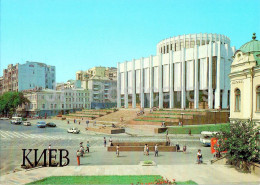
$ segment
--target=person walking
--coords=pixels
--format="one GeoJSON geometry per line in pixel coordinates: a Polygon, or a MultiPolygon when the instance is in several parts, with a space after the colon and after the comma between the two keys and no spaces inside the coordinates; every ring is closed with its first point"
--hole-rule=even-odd
{"type": "Polygon", "coordinates": [[[68,119],[67,124],[69,124],[69,120],[68,119]]]}
{"type": "Polygon", "coordinates": [[[198,164],[199,164],[203,163],[202,158],[201,150],[199,148],[197,155],[197,160],[198,164]]]}
{"type": "Polygon", "coordinates": [[[79,167],[80,164],[80,158],[81,154],[79,150],[78,149],[76,153],[77,159],[77,163],[79,167]]]}
{"type": "Polygon", "coordinates": [[[89,148],[90,148],[89,141],[87,141],[86,150],[86,152],[90,153],[88,152],[90,151],[89,148]]]}
{"type": "Polygon", "coordinates": [[[89,121],[90,120],[86,120],[87,127],[88,127],[89,121]]]}
{"type": "Polygon", "coordinates": [[[116,148],[116,154],[118,158],[119,156],[119,148],[120,148],[118,144],[116,148]]]}
{"type": "Polygon", "coordinates": [[[106,137],[104,137],[104,147],[106,147],[106,141],[107,143],[106,138],[106,137]]]}
{"type": "Polygon", "coordinates": [[[109,142],[109,146],[112,146],[112,138],[110,136],[109,142]]]}
{"type": "Polygon", "coordinates": [[[155,157],[158,157],[158,145],[156,143],[155,148],[155,157]]]}
{"type": "Polygon", "coordinates": [[[146,153],[147,157],[149,154],[149,146],[147,144],[146,153]]]}
{"type": "Polygon", "coordinates": [[[183,153],[186,154],[187,147],[186,144],[183,146],[183,153]]]}
{"type": "Polygon", "coordinates": [[[75,125],[76,121],[74,118],[74,123],[75,125]]]}
{"type": "Polygon", "coordinates": [[[145,144],[144,149],[144,155],[146,155],[147,149],[147,144],[145,144]]]}

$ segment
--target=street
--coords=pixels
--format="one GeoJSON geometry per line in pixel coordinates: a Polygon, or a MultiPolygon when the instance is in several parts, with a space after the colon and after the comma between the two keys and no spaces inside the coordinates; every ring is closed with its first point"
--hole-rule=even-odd
{"type": "MultiPolygon", "coordinates": [[[[200,144],[198,136],[169,135],[172,145],[179,144],[181,148],[185,143],[187,146],[187,154],[183,154],[182,152],[159,152],[159,157],[154,157],[154,153],[152,151],[149,156],[144,156],[142,152],[121,152],[118,158],[114,152],[107,152],[106,148],[103,145],[103,137],[107,137],[107,144],[110,136],[114,141],[165,141],[165,134],[161,134],[155,135],[151,133],[150,135],[138,135],[137,137],[133,137],[127,134],[110,135],[97,133],[85,130],[86,125],[82,124],[80,125],[76,125],[72,123],[68,124],[66,121],[56,120],[46,120],[46,122],[53,122],[58,126],[53,128],[48,127],[44,128],[37,128],[36,123],[39,120],[30,120],[33,126],[16,125],[10,124],[10,121],[6,121],[0,120],[0,153],[1,157],[0,162],[1,175],[12,171],[21,166],[22,162],[22,149],[39,149],[38,158],[43,149],[47,149],[49,144],[51,144],[51,148],[56,149],[67,149],[69,152],[70,166],[74,166],[77,165],[76,160],[76,152],[79,148],[79,143],[82,142],[84,147],[86,146],[86,141],[90,141],[90,153],[84,155],[81,159],[81,165],[137,165],[141,161],[148,160],[152,160],[159,164],[169,165],[170,164],[195,164],[197,151],[200,147],[202,151],[204,162],[207,164],[212,157],[209,147],[204,147],[200,144]],[[81,130],[80,134],[71,134],[67,133],[67,129],[71,127],[77,127],[81,130]]],[[[135,132],[132,130],[125,129],[129,132],[135,132]]],[[[30,160],[33,154],[31,153],[30,160]]]]}

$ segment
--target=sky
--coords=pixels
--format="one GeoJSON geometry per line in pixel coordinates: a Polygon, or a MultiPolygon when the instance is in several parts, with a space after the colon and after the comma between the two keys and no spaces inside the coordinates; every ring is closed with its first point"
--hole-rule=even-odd
{"type": "Polygon", "coordinates": [[[260,36],[260,0],[157,0],[49,0],[1,0],[0,65],[0,75],[2,75],[2,71],[9,64],[24,63],[28,61],[42,62],[47,64],[56,66],[56,82],[65,82],[70,79],[75,79],[75,73],[79,70],[86,70],[95,66],[117,67],[117,63],[148,56],[156,54],[156,44],[163,39],[184,34],[201,33],[212,33],[223,34],[227,36],[231,39],[231,46],[235,46],[237,49],[243,44],[251,40],[252,34],[254,31],[259,40],[260,36]]]}

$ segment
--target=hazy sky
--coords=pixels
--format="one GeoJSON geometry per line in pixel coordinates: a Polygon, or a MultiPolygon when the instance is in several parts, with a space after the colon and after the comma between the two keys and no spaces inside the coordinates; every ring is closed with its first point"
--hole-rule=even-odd
{"type": "Polygon", "coordinates": [[[57,82],[66,81],[69,79],[75,79],[75,72],[79,70],[84,70],[96,66],[117,66],[117,62],[122,62],[136,58],[145,57],[156,54],[156,44],[161,40],[170,37],[184,34],[195,33],[212,33],[223,34],[227,36],[231,39],[231,45],[238,48],[244,43],[250,40],[254,31],[260,40],[260,0],[193,0],[189,1],[165,0],[95,0],[90,1],[86,0],[1,0],[1,52],[0,75],[2,75],[2,71],[8,64],[23,63],[26,61],[36,61],[45,63],[56,66],[57,82]]]}

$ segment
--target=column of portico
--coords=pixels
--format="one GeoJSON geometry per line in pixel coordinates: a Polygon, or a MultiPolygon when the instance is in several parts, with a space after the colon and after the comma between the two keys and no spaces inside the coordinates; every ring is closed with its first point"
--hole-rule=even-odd
{"type": "MultiPolygon", "coordinates": [[[[198,47],[200,47],[196,44],[194,48],[195,68],[195,74],[194,89],[194,108],[197,109],[199,108],[199,86],[198,71],[199,71],[198,66],[199,66],[198,61],[199,63],[198,58],[198,47]]],[[[195,38],[195,44],[197,40],[195,38]]]]}
{"type": "Polygon", "coordinates": [[[125,103],[124,107],[127,108],[128,108],[128,82],[127,75],[128,77],[127,72],[127,62],[125,62],[124,65],[124,105],[125,103]]]}
{"type": "Polygon", "coordinates": [[[159,55],[159,83],[158,81],[159,89],[159,108],[163,108],[163,93],[162,78],[162,55],[163,54],[159,55]]]}
{"type": "Polygon", "coordinates": [[[136,84],[135,69],[135,59],[133,59],[132,64],[132,108],[136,108],[136,84]]]}
{"type": "Polygon", "coordinates": [[[153,78],[154,80],[153,75],[153,56],[150,56],[150,69],[149,67],[150,71],[150,80],[149,84],[150,90],[150,108],[154,107],[153,106],[154,99],[153,98],[153,78]]]}
{"type": "Polygon", "coordinates": [[[173,84],[173,59],[174,53],[172,50],[170,53],[169,59],[170,65],[169,63],[170,71],[170,76],[169,74],[170,78],[169,82],[170,84],[170,90],[169,88],[170,94],[170,108],[174,108],[174,91],[173,87],[174,89],[173,84]]]}
{"type": "Polygon", "coordinates": [[[220,104],[220,71],[221,55],[221,43],[220,38],[219,36],[219,40],[217,44],[218,47],[216,48],[218,49],[217,54],[217,74],[216,83],[215,98],[215,109],[219,108],[220,104]]]}
{"type": "Polygon", "coordinates": [[[213,95],[212,80],[212,40],[210,40],[209,45],[208,51],[209,65],[209,72],[208,87],[208,108],[211,109],[213,108],[213,95]]]}
{"type": "Polygon", "coordinates": [[[120,108],[121,106],[121,83],[120,68],[120,63],[117,63],[117,108],[120,108]]]}
{"type": "Polygon", "coordinates": [[[142,56],[141,61],[141,92],[140,90],[141,98],[141,108],[144,108],[144,77],[143,79],[144,74],[143,63],[144,60],[142,56]]]}
{"type": "Polygon", "coordinates": [[[186,49],[185,46],[181,52],[181,57],[182,67],[181,71],[182,70],[181,76],[182,74],[182,84],[181,88],[182,86],[181,95],[181,106],[182,110],[184,108],[186,108],[186,90],[185,85],[186,87],[185,78],[186,74],[184,73],[186,72],[185,67],[186,66],[185,63],[186,63],[185,60],[186,49]]]}

